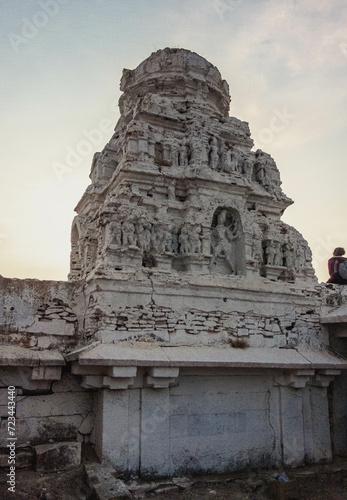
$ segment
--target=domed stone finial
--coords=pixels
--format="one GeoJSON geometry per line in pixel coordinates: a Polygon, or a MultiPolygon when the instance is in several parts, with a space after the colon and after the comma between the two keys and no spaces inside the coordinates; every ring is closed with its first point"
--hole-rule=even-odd
{"type": "Polygon", "coordinates": [[[188,102],[192,105],[202,100],[211,107],[211,111],[227,116],[229,111],[230,98],[229,93],[229,87],[226,81],[222,79],[219,70],[204,58],[195,53],[185,49],[167,48],[153,53],[133,70],[124,69],[120,84],[120,88],[129,100],[129,95],[135,99],[142,94],[150,92],[169,97],[174,97],[176,101],[180,100],[188,102]]]}

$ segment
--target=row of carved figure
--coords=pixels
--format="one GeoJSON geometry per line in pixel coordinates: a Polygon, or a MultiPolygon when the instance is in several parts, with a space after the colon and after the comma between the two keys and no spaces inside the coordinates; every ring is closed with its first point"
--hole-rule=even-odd
{"type": "Polygon", "coordinates": [[[263,231],[257,222],[253,222],[250,227],[251,231],[247,231],[250,244],[245,246],[244,237],[239,216],[235,210],[222,209],[214,215],[211,227],[204,227],[200,224],[194,224],[187,222],[180,225],[167,221],[151,221],[145,216],[131,216],[123,219],[113,220],[106,217],[99,226],[98,236],[90,226],[85,235],[74,243],[74,258],[76,262],[84,261],[88,267],[96,257],[97,253],[106,255],[108,249],[114,247],[135,247],[144,252],[153,254],[196,255],[211,255],[210,268],[217,269],[221,262],[227,263],[230,274],[237,274],[244,259],[251,259],[258,268],[262,266],[285,267],[291,271],[299,271],[310,265],[312,255],[307,244],[296,235],[288,235],[283,239],[274,237],[265,239],[263,231]],[[245,249],[250,254],[244,255],[245,249]]]}
{"type": "Polygon", "coordinates": [[[263,241],[264,263],[265,265],[279,267],[285,267],[289,270],[298,272],[304,267],[311,263],[312,256],[311,251],[307,245],[303,245],[298,243],[296,244],[290,241],[285,242],[276,240],[269,240],[264,242],[263,241]]]}
{"type": "Polygon", "coordinates": [[[188,166],[198,167],[202,165],[208,165],[212,170],[223,172],[230,174],[238,174],[244,176],[249,182],[256,181],[270,191],[278,189],[281,183],[277,167],[273,159],[267,154],[259,150],[254,155],[248,155],[233,147],[224,141],[215,137],[210,140],[207,146],[201,138],[194,136],[187,140],[185,139],[180,142],[174,140],[161,146],[159,160],[165,161],[176,167],[184,167],[188,166]]]}
{"type": "MultiPolygon", "coordinates": [[[[144,137],[140,140],[147,142],[147,148],[152,149],[150,154],[154,155],[157,163],[169,166],[178,167],[186,167],[190,166],[196,168],[205,165],[209,166],[213,171],[223,172],[232,175],[238,175],[242,176],[249,182],[256,182],[263,186],[266,190],[272,193],[279,192],[281,183],[279,173],[276,164],[269,154],[259,150],[254,153],[244,153],[223,139],[215,137],[208,139],[203,138],[196,133],[180,140],[176,138],[172,138],[153,144],[150,148],[148,139],[144,137]]],[[[139,131],[133,123],[134,132],[141,132],[140,136],[145,132],[141,130],[141,126],[139,131]]],[[[128,148],[124,144],[124,154],[128,148]]],[[[138,127],[143,124],[137,123],[138,127]]]]}
{"type": "Polygon", "coordinates": [[[152,223],[145,218],[134,219],[128,218],[122,222],[120,221],[112,221],[105,225],[104,243],[103,245],[105,249],[110,245],[125,246],[134,246],[140,249],[148,252],[153,251],[160,254],[165,252],[177,254],[180,253],[184,254],[193,253],[199,254],[202,250],[202,230],[201,225],[193,225],[189,223],[185,223],[182,227],[178,228],[175,224],[162,222],[152,223]]]}

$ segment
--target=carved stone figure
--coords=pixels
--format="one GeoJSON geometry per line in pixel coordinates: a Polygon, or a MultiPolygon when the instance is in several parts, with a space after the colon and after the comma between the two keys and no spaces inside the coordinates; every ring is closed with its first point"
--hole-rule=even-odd
{"type": "Polygon", "coordinates": [[[217,138],[213,137],[210,144],[209,158],[210,164],[210,168],[213,170],[217,170],[219,162],[218,145],[217,138]]]}
{"type": "Polygon", "coordinates": [[[173,140],[171,143],[171,162],[173,167],[178,167],[179,165],[179,146],[176,140],[173,140]]]}
{"type": "Polygon", "coordinates": [[[187,145],[185,139],[184,139],[179,149],[179,164],[181,167],[185,167],[188,166],[188,150],[187,145]]]}
{"type": "Polygon", "coordinates": [[[262,232],[259,226],[260,225],[253,221],[252,226],[252,244],[251,257],[255,262],[260,263],[263,261],[263,257],[262,238],[263,237],[262,232]]]}
{"type": "Polygon", "coordinates": [[[188,224],[182,226],[179,236],[180,252],[183,254],[187,254],[191,253],[191,247],[189,239],[190,228],[189,228],[188,224]]]}
{"type": "Polygon", "coordinates": [[[132,220],[132,219],[129,218],[122,223],[122,239],[123,245],[136,246],[137,241],[136,232],[135,226],[132,220]]]}
{"type": "Polygon", "coordinates": [[[225,259],[230,267],[231,274],[235,274],[235,249],[234,242],[240,237],[238,223],[234,218],[229,225],[226,224],[227,212],[224,208],[218,216],[217,223],[211,234],[212,257],[210,266],[212,267],[216,263],[217,259],[225,259]]]}
{"type": "Polygon", "coordinates": [[[200,236],[201,227],[199,226],[194,225],[194,227],[193,225],[189,234],[189,239],[191,252],[194,253],[200,254],[201,252],[201,246],[202,248],[200,236]]]}
{"type": "Polygon", "coordinates": [[[176,180],[174,179],[172,179],[169,184],[168,187],[168,198],[171,202],[172,201],[176,200],[176,180]]]}
{"type": "Polygon", "coordinates": [[[291,271],[294,269],[295,265],[294,249],[291,243],[288,243],[284,245],[284,258],[286,266],[289,271],[291,271]]]}
{"type": "Polygon", "coordinates": [[[281,250],[281,246],[280,242],[276,241],[273,242],[274,252],[274,265],[277,266],[283,266],[283,255],[281,250]]]}
{"type": "Polygon", "coordinates": [[[168,224],[164,226],[163,231],[163,241],[164,251],[167,252],[172,253],[172,226],[168,224]]]}
{"type": "Polygon", "coordinates": [[[275,264],[275,249],[272,241],[268,241],[265,251],[266,259],[266,264],[270,266],[274,266],[275,264]]]}
{"type": "Polygon", "coordinates": [[[251,159],[246,157],[243,164],[243,173],[245,174],[247,181],[251,182],[253,174],[253,163],[251,159]]]}
{"type": "Polygon", "coordinates": [[[178,254],[179,250],[179,244],[178,229],[173,224],[171,231],[171,250],[174,254],[178,254]]]}
{"type": "Polygon", "coordinates": [[[150,250],[151,238],[151,225],[149,221],[144,217],[140,217],[137,221],[135,225],[136,229],[137,241],[137,246],[141,249],[148,251],[150,250]]]}
{"type": "Polygon", "coordinates": [[[219,155],[219,161],[218,170],[223,171],[225,171],[225,162],[226,150],[226,146],[224,141],[222,141],[220,142],[219,155]]]}
{"type": "Polygon", "coordinates": [[[152,246],[155,252],[159,254],[164,253],[165,247],[165,240],[164,225],[161,223],[157,223],[153,226],[152,233],[152,246]]]}
{"type": "Polygon", "coordinates": [[[240,155],[238,151],[234,149],[232,152],[231,167],[231,171],[239,173],[239,165],[240,155]]]}
{"type": "Polygon", "coordinates": [[[255,170],[255,177],[256,181],[262,185],[267,191],[274,195],[278,197],[280,194],[280,185],[281,183],[277,167],[274,161],[271,156],[261,150],[257,150],[256,155],[256,161],[254,166],[255,170]]]}
{"type": "Polygon", "coordinates": [[[142,233],[142,244],[143,248],[145,251],[149,251],[151,246],[151,232],[152,226],[150,222],[146,220],[145,219],[142,225],[143,230],[142,233]]]}
{"type": "Polygon", "coordinates": [[[104,248],[106,248],[111,244],[117,245],[121,246],[121,233],[122,235],[121,222],[118,220],[112,220],[105,225],[104,236],[104,248]]]}
{"type": "Polygon", "coordinates": [[[223,171],[227,173],[231,173],[233,172],[232,155],[232,151],[229,147],[225,152],[224,159],[223,167],[223,171]]]}
{"type": "Polygon", "coordinates": [[[195,134],[191,137],[190,142],[190,160],[189,164],[194,166],[195,167],[199,167],[201,164],[201,154],[202,146],[201,141],[195,134]]]}

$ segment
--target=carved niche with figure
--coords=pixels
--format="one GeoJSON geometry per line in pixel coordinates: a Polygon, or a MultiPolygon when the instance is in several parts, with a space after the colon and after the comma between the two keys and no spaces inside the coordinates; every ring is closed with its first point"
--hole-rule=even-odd
{"type": "Polygon", "coordinates": [[[231,274],[235,275],[242,274],[244,270],[244,241],[240,218],[238,211],[230,208],[218,208],[213,217],[211,231],[211,255],[210,268],[211,272],[223,274],[231,274]]]}

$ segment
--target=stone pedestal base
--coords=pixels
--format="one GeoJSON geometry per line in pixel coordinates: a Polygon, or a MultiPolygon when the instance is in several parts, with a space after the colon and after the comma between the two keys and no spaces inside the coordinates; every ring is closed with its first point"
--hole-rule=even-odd
{"type": "Polygon", "coordinates": [[[287,271],[287,268],[283,266],[276,266],[264,265],[262,268],[262,274],[263,276],[268,278],[271,280],[276,281],[281,275],[287,271]]]}
{"type": "Polygon", "coordinates": [[[178,257],[175,261],[173,267],[177,270],[181,271],[197,273],[209,273],[209,264],[210,256],[201,255],[193,254],[188,254],[178,257]]]}
{"type": "Polygon", "coordinates": [[[125,248],[115,247],[110,246],[107,250],[106,257],[105,261],[108,267],[117,269],[118,268],[122,268],[124,267],[142,265],[142,254],[138,247],[134,246],[130,246],[125,248]]]}

